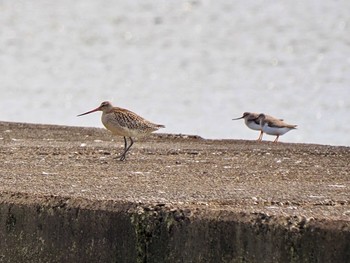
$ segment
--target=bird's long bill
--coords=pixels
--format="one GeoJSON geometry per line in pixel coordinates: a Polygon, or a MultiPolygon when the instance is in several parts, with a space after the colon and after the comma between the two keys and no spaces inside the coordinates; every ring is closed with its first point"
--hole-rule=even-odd
{"type": "Polygon", "coordinates": [[[237,120],[245,118],[243,116],[242,117],[231,119],[233,120],[237,120]]]}
{"type": "Polygon", "coordinates": [[[92,110],[81,114],[77,115],[77,117],[92,113],[97,111],[101,108],[99,107],[97,108],[92,110]]]}

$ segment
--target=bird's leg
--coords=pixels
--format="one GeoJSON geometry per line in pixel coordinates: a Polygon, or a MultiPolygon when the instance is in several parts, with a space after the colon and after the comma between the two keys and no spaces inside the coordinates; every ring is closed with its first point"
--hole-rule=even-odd
{"type": "Polygon", "coordinates": [[[128,147],[125,152],[126,154],[130,149],[131,147],[134,143],[133,139],[130,137],[129,136],[130,141],[130,145],[128,147]]]}
{"type": "Polygon", "coordinates": [[[127,140],[125,136],[124,135],[124,139],[125,145],[124,152],[122,154],[120,158],[121,161],[124,161],[126,157],[126,154],[130,149],[134,142],[131,137],[129,137],[130,141],[130,145],[128,147],[127,144],[127,140]]]}
{"type": "Polygon", "coordinates": [[[127,140],[125,136],[123,137],[124,139],[124,151],[127,147],[127,140]]]}
{"type": "Polygon", "coordinates": [[[259,137],[257,140],[257,141],[261,141],[262,140],[263,132],[261,129],[259,137]]]}
{"type": "Polygon", "coordinates": [[[277,135],[276,139],[274,141],[276,144],[278,141],[279,135],[277,135]]]}
{"type": "Polygon", "coordinates": [[[127,140],[125,136],[123,137],[124,139],[124,150],[122,154],[120,155],[120,159],[121,161],[125,160],[125,156],[126,154],[128,145],[127,144],[127,140]]]}

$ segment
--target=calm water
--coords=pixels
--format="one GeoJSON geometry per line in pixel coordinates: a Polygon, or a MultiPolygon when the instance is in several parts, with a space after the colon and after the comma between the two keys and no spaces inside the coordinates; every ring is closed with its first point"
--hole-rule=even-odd
{"type": "MultiPolygon", "coordinates": [[[[300,128],[281,137],[281,141],[329,144],[350,146],[350,0],[322,0],[274,1],[270,0],[238,1],[217,0],[209,1],[146,0],[134,1],[65,0],[57,1],[38,0],[34,1],[6,0],[0,2],[0,120],[25,122],[102,127],[99,113],[77,118],[76,115],[96,107],[104,100],[110,100],[116,105],[130,109],[152,121],[166,125],[164,132],[196,134],[209,138],[257,139],[258,133],[247,128],[242,121],[231,121],[232,118],[241,116],[244,111],[264,112],[284,119],[291,124],[298,124],[300,128]]],[[[272,136],[264,136],[269,140],[274,140],[272,136]]]]}

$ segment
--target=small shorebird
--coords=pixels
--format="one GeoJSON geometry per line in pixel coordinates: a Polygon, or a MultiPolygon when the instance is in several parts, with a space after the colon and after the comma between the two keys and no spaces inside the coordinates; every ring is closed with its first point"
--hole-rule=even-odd
{"type": "Polygon", "coordinates": [[[265,134],[273,135],[277,136],[274,142],[278,142],[278,140],[279,136],[284,134],[293,129],[296,129],[297,125],[294,125],[288,124],[279,119],[269,117],[265,114],[261,113],[256,119],[260,124],[262,132],[267,133],[265,134]]]}
{"type": "Polygon", "coordinates": [[[260,141],[262,140],[263,132],[262,132],[260,124],[257,118],[259,115],[258,113],[244,112],[242,116],[242,117],[231,119],[234,120],[244,119],[245,123],[246,126],[251,129],[255,130],[259,130],[260,132],[260,134],[257,140],[260,141]]]}
{"type": "Polygon", "coordinates": [[[115,135],[119,136],[123,136],[124,140],[124,152],[121,154],[120,159],[121,161],[125,160],[126,154],[130,149],[134,142],[132,137],[141,137],[149,134],[161,128],[165,128],[164,125],[155,124],[143,118],[135,113],[125,109],[117,107],[113,107],[111,103],[107,101],[103,101],[99,107],[88,112],[77,115],[78,116],[86,115],[87,114],[98,111],[102,111],[101,121],[105,127],[115,135]],[[127,136],[131,143],[128,145],[127,141],[127,136]]]}
{"type": "MultiPolygon", "coordinates": [[[[236,118],[231,120],[235,120],[244,119],[245,123],[245,125],[251,129],[260,131],[260,134],[257,140],[257,141],[261,141],[263,136],[263,131],[261,128],[259,120],[257,119],[259,115],[259,113],[244,112],[242,116],[243,117],[236,118]]],[[[267,119],[275,119],[274,117],[267,115],[265,115],[267,119]]],[[[281,121],[283,121],[282,118],[281,121]]]]}

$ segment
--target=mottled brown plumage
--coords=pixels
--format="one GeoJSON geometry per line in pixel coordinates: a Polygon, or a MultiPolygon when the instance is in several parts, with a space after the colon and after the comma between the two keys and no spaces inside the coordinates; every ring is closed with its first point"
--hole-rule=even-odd
{"type": "Polygon", "coordinates": [[[141,137],[149,134],[161,128],[165,128],[164,125],[155,124],[145,119],[133,112],[126,109],[121,108],[117,107],[113,107],[111,103],[107,101],[105,101],[97,108],[88,112],[78,115],[79,116],[85,115],[97,111],[102,111],[101,121],[105,127],[115,135],[124,137],[124,142],[125,146],[124,151],[121,156],[119,160],[125,160],[126,154],[130,149],[134,142],[132,138],[135,137],[141,137]],[[130,143],[128,146],[126,137],[130,138],[130,143]]]}

